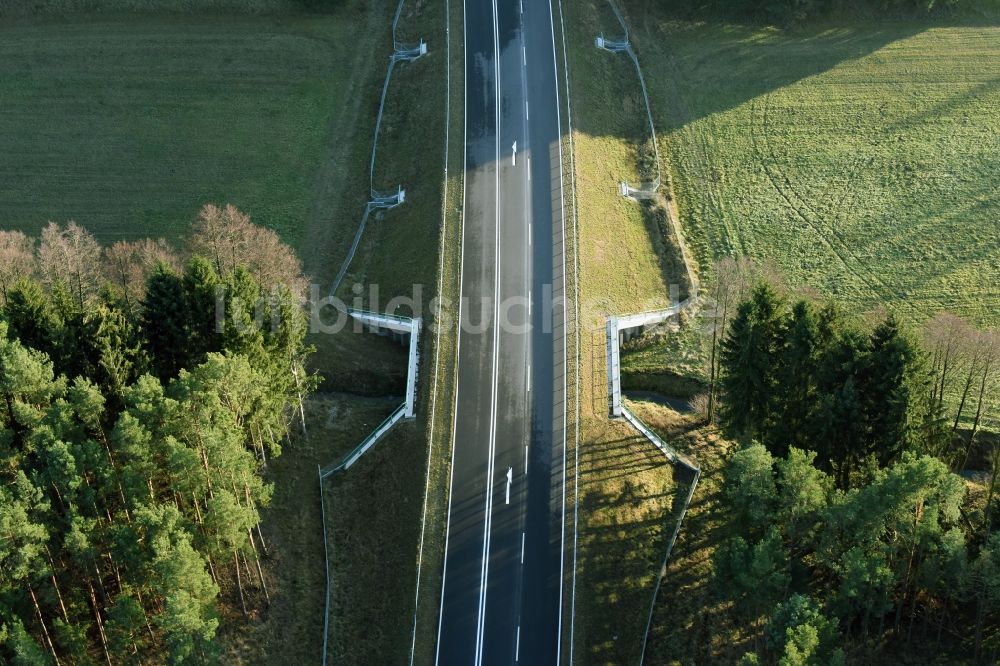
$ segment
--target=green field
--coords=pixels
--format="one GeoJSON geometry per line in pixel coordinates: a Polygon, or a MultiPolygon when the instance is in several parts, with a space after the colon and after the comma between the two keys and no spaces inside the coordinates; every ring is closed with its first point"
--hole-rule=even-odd
{"type": "Polygon", "coordinates": [[[257,222],[275,229],[293,246],[299,246],[309,225],[331,127],[356,101],[348,96],[357,69],[343,65],[352,58],[351,38],[363,24],[363,14],[347,8],[330,15],[269,17],[176,15],[11,19],[0,24],[0,224],[34,234],[48,221],[76,220],[104,241],[153,235],[177,238],[206,202],[234,203],[257,222]]]}
{"type": "Polygon", "coordinates": [[[702,262],[730,253],[774,262],[793,286],[814,289],[862,311],[884,304],[917,321],[944,307],[985,325],[1000,322],[995,306],[1000,298],[1000,226],[997,221],[1000,164],[1000,26],[951,27],[924,22],[871,23],[784,31],[730,26],[676,24],[639,12],[631,17],[639,57],[649,75],[653,103],[684,226],[702,262]]]}

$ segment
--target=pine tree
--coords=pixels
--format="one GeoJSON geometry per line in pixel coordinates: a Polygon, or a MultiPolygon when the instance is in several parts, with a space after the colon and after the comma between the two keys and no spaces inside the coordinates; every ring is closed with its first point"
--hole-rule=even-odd
{"type": "Polygon", "coordinates": [[[721,364],[723,369],[722,386],[724,398],[723,421],[729,431],[744,440],[759,439],[772,421],[773,396],[778,356],[782,343],[781,317],[784,305],[772,288],[765,283],[754,288],[750,300],[741,304],[722,345],[721,364]]]}
{"type": "Polygon", "coordinates": [[[774,389],[776,416],[773,424],[766,436],[766,444],[774,456],[785,457],[790,447],[804,448],[809,446],[808,425],[815,414],[819,401],[816,391],[816,378],[819,353],[819,324],[813,306],[806,301],[799,301],[793,307],[789,318],[783,326],[783,341],[774,389]]]}

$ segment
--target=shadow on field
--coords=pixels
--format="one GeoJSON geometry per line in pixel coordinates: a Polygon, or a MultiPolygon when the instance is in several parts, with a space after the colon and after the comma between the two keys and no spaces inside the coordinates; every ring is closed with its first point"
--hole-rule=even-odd
{"type": "MultiPolygon", "coordinates": [[[[894,42],[909,38],[931,28],[997,25],[998,21],[934,18],[899,20],[878,19],[865,23],[819,23],[790,30],[732,23],[681,21],[669,14],[669,8],[659,2],[619,2],[630,29],[630,40],[645,71],[658,132],[668,132],[828,70],[844,62],[865,57],[894,42]],[[677,48],[679,44],[698,44],[698,48],[689,51],[677,48]]],[[[568,14],[570,39],[589,46],[571,49],[570,69],[575,99],[604,100],[608,109],[585,105],[574,109],[574,129],[595,136],[611,135],[636,141],[644,140],[647,132],[643,101],[632,64],[623,56],[616,56],[593,47],[593,38],[602,33],[611,39],[620,36],[621,30],[605,0],[594,0],[574,5],[568,14]]],[[[989,84],[991,91],[999,83],[995,80],[989,84]]]]}

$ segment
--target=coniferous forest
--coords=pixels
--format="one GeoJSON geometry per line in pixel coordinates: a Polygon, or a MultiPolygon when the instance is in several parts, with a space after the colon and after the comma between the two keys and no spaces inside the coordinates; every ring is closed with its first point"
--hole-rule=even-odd
{"type": "Polygon", "coordinates": [[[260,563],[268,548],[258,522],[272,492],[265,470],[299,420],[302,401],[314,383],[304,370],[306,319],[300,298],[304,283],[297,258],[273,233],[255,226],[235,208],[206,207],[192,228],[182,253],[157,240],[121,242],[104,249],[81,227],[50,225],[37,240],[6,231],[0,241],[3,301],[0,324],[0,662],[22,664],[75,663],[202,663],[214,660],[220,585],[235,589],[235,606],[247,615],[267,603],[268,591],[260,563]]]}
{"type": "Polygon", "coordinates": [[[982,444],[981,423],[993,400],[988,394],[995,379],[996,341],[973,331],[955,318],[941,316],[930,323],[924,340],[909,333],[890,315],[868,322],[850,320],[834,306],[819,306],[806,298],[792,302],[762,282],[739,304],[720,345],[721,421],[728,434],[741,443],[726,464],[721,494],[726,538],[714,554],[715,585],[739,621],[759,631],[745,663],[843,664],[853,648],[919,640],[955,660],[994,661],[1000,653],[1000,535],[995,531],[998,443],[982,444]],[[970,502],[965,481],[957,472],[966,469],[972,451],[993,451],[985,501],[970,502]]]}

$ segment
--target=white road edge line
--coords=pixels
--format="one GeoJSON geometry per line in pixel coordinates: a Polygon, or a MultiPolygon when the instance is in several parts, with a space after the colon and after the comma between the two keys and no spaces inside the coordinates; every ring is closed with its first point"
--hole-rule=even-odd
{"type": "Polygon", "coordinates": [[[517,630],[516,638],[515,653],[515,662],[519,662],[519,649],[520,629],[520,625],[518,625],[517,630]]]}
{"type": "Polygon", "coordinates": [[[493,326],[494,332],[489,449],[489,458],[487,474],[487,503],[481,576],[480,603],[477,632],[476,665],[481,666],[484,642],[487,583],[489,572],[489,551],[491,536],[493,495],[492,488],[495,465],[497,390],[498,380],[497,365],[499,357],[499,310],[501,250],[500,241],[500,67],[497,0],[492,0],[493,16],[495,87],[495,242],[496,261],[494,291],[494,311],[493,326]]]}
{"type": "Polygon", "coordinates": [[[561,217],[561,244],[560,253],[562,258],[563,300],[563,401],[562,492],[562,510],[560,550],[559,605],[558,617],[559,637],[557,643],[556,664],[561,663],[563,606],[563,596],[565,557],[566,508],[565,503],[567,421],[565,403],[567,384],[566,371],[567,352],[566,345],[567,311],[565,303],[565,285],[566,281],[565,268],[565,197],[563,177],[563,160],[560,98],[559,93],[557,55],[555,40],[554,17],[551,0],[549,0],[550,26],[550,34],[552,42],[553,65],[556,99],[557,132],[559,139],[559,178],[561,217]]]}
{"type": "MultiPolygon", "coordinates": [[[[459,298],[459,315],[456,324],[456,379],[454,403],[452,418],[452,462],[449,473],[449,494],[445,536],[444,557],[442,573],[437,639],[435,649],[435,665],[440,661],[441,630],[443,623],[444,597],[447,572],[447,560],[453,497],[454,461],[454,449],[457,444],[457,421],[458,405],[457,360],[460,356],[462,309],[462,299],[459,298]]],[[[461,222],[460,257],[459,294],[461,296],[464,274],[465,201],[466,181],[464,170],[464,165],[467,154],[468,117],[467,98],[468,98],[467,53],[465,47],[467,40],[465,0],[463,0],[463,77],[464,81],[463,106],[463,168],[461,222]]]]}
{"type": "MultiPolygon", "coordinates": [[[[425,476],[425,494],[423,506],[416,575],[413,623],[409,665],[413,666],[414,661],[420,594],[420,585],[422,569],[422,557],[429,499],[430,477],[434,446],[434,432],[436,420],[436,404],[440,366],[441,342],[441,316],[443,301],[444,270],[442,265],[439,269],[437,297],[438,301],[435,322],[437,328],[435,344],[434,376],[432,390],[427,464],[425,476]]],[[[445,69],[446,77],[445,106],[444,177],[442,196],[441,239],[438,256],[443,262],[447,228],[448,185],[448,171],[450,152],[450,116],[451,99],[450,70],[451,66],[450,15],[450,0],[445,0],[445,12],[446,48],[445,69]]]]}

